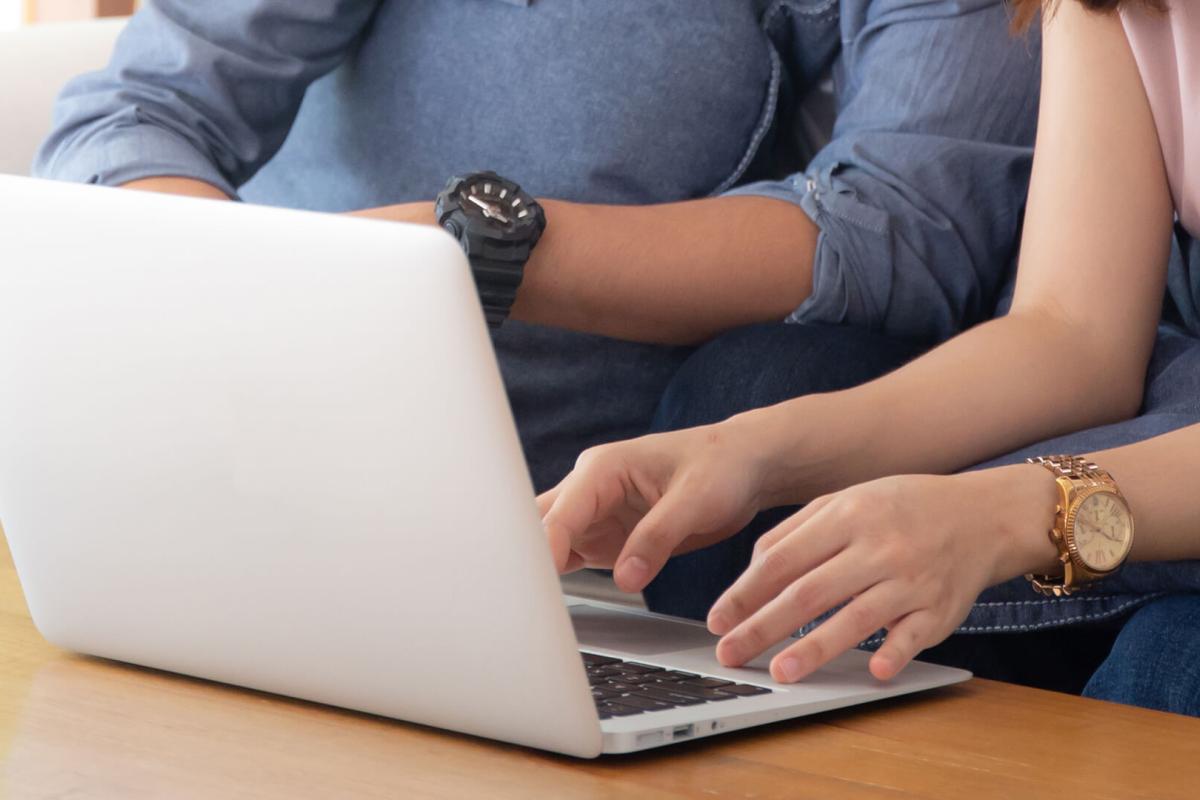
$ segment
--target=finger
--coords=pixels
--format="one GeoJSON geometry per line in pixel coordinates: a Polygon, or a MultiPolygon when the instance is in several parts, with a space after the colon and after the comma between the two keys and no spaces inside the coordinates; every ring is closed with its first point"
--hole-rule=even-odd
{"type": "Polygon", "coordinates": [[[543,524],[549,538],[556,565],[561,573],[567,569],[569,556],[575,543],[583,536],[591,525],[607,517],[624,498],[624,490],[617,474],[596,460],[585,467],[577,468],[554,490],[556,494],[543,518],[543,524]]]}
{"type": "Polygon", "coordinates": [[[632,530],[614,566],[614,579],[620,589],[629,592],[642,591],[662,568],[678,546],[689,536],[703,530],[705,521],[700,519],[702,504],[694,494],[676,486],[669,489],[632,530]]]}
{"type": "Polygon", "coordinates": [[[752,561],[758,558],[768,549],[773,546],[813,516],[830,502],[832,496],[824,496],[814,500],[764,534],[757,540],[753,549],[752,561]]]}
{"type": "Polygon", "coordinates": [[[888,633],[884,643],[872,656],[869,662],[869,668],[873,676],[882,681],[890,680],[900,673],[922,650],[936,643],[936,633],[937,621],[933,613],[927,610],[921,610],[910,613],[889,627],[888,633]]]}
{"type": "Polygon", "coordinates": [[[757,612],[737,626],[720,640],[716,652],[718,660],[725,666],[741,666],[772,646],[786,639],[818,616],[877,583],[882,576],[880,568],[867,568],[860,559],[844,551],[793,582],[757,612]]]}
{"type": "Polygon", "coordinates": [[[559,495],[560,485],[536,497],[539,514],[543,519],[543,526],[556,568],[561,575],[575,570],[570,569],[571,541],[569,536],[564,529],[559,528],[552,532],[545,524],[545,517],[559,495]]]}
{"type": "Polygon", "coordinates": [[[536,502],[539,515],[544,518],[549,511],[560,492],[561,484],[543,493],[536,498],[536,502]]]}
{"type": "Polygon", "coordinates": [[[586,566],[585,559],[579,554],[573,551],[569,551],[564,567],[560,570],[560,574],[568,574],[580,570],[586,566]]]}
{"type": "Polygon", "coordinates": [[[731,587],[725,591],[712,607],[707,620],[709,631],[717,635],[727,634],[782,592],[791,583],[835,556],[844,546],[846,541],[845,528],[837,524],[825,513],[818,511],[798,528],[791,529],[790,535],[765,551],[759,559],[753,561],[731,587]]]}
{"type": "Polygon", "coordinates": [[[879,583],[855,598],[847,605],[804,637],[774,657],[770,666],[772,676],[779,682],[790,683],[806,677],[841,654],[863,642],[896,616],[897,606],[901,599],[900,592],[888,583],[879,583]]]}

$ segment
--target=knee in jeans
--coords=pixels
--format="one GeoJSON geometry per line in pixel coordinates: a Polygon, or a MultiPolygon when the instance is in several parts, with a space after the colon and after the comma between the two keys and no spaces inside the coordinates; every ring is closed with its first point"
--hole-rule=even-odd
{"type": "Polygon", "coordinates": [[[1111,653],[1089,682],[1084,692],[1084,696],[1200,717],[1200,595],[1176,595],[1152,602],[1131,616],[1116,639],[1111,653]]]}
{"type": "Polygon", "coordinates": [[[736,414],[809,394],[848,388],[896,368],[919,353],[921,346],[850,327],[775,323],[749,326],[719,336],[696,350],[685,362],[669,384],[659,404],[652,429],[658,432],[717,422],[736,414]]]}

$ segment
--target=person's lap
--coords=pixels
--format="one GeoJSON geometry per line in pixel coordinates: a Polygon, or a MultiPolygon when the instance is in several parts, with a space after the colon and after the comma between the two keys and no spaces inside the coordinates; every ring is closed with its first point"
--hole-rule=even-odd
{"type": "MultiPolygon", "coordinates": [[[[1200,594],[1179,594],[1200,591],[1200,564],[1186,562],[1168,565],[1129,565],[1118,580],[1097,588],[1092,597],[1070,598],[1075,607],[1037,603],[1021,579],[988,591],[960,633],[924,653],[922,658],[966,667],[984,676],[1187,713],[1197,713],[1195,697],[1200,690],[1200,670],[1190,668],[1200,654],[1200,594]],[[1152,663],[1132,662],[1153,636],[1174,643],[1166,652],[1158,651],[1152,663]],[[1174,657],[1191,659],[1184,669],[1174,657]]],[[[921,346],[851,329],[793,325],[766,325],[733,332],[700,348],[684,362],[666,389],[651,429],[670,430],[718,421],[733,414],[807,394],[856,385],[895,369],[921,352],[921,346]]],[[[1143,414],[1136,419],[1043,442],[984,465],[1012,463],[1034,453],[1085,452],[1131,443],[1200,421],[1200,340],[1166,331],[1159,338],[1149,373],[1143,414]]],[[[744,532],[711,548],[674,558],[644,593],[652,610],[702,620],[711,604],[748,564],[755,539],[795,509],[778,509],[762,514],[744,532]]]]}

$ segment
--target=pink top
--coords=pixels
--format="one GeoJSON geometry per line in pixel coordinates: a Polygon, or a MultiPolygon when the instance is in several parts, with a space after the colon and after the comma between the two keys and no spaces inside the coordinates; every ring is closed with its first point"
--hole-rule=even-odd
{"type": "Polygon", "coordinates": [[[1157,127],[1177,214],[1185,229],[1194,237],[1200,235],[1200,4],[1192,0],[1171,0],[1167,14],[1147,10],[1136,5],[1122,11],[1122,20],[1145,86],[1157,127]]]}

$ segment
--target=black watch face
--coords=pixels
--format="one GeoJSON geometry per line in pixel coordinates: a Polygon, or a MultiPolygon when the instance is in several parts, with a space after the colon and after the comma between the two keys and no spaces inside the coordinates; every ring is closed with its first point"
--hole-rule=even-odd
{"type": "Polygon", "coordinates": [[[517,234],[537,224],[538,215],[536,202],[513,184],[484,176],[478,176],[464,183],[459,190],[459,204],[464,213],[472,219],[486,223],[489,227],[507,234],[517,234]]]}

